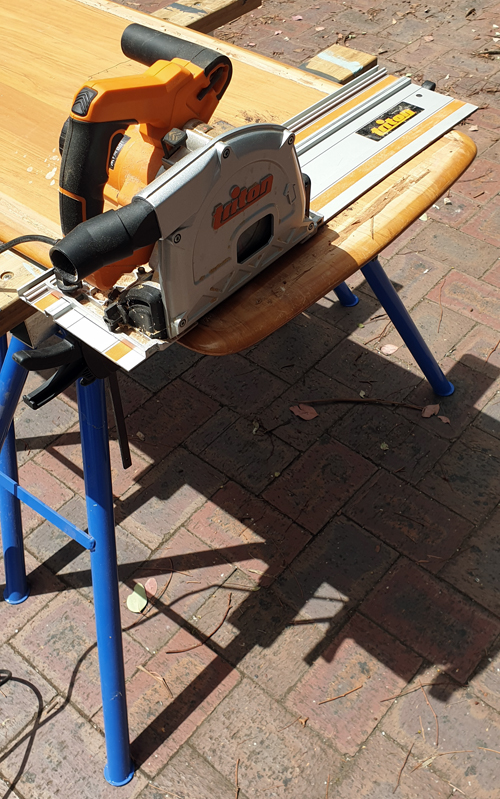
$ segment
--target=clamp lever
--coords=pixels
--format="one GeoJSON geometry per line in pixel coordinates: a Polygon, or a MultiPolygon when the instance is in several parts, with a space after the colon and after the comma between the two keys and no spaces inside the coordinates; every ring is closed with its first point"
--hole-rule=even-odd
{"type": "Polygon", "coordinates": [[[56,368],[55,373],[36,389],[22,397],[24,401],[32,410],[38,410],[57,396],[79,379],[82,385],[88,385],[96,379],[107,378],[111,398],[123,468],[128,468],[132,465],[123,409],[116,373],[117,369],[108,360],[84,343],[70,336],[66,338],[52,345],[38,349],[18,351],[12,356],[16,362],[28,371],[35,371],[56,368]]]}

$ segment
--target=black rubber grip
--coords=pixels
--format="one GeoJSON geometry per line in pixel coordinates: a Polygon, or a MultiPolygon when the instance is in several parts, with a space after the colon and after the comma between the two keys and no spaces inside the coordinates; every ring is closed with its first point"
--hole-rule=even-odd
{"type": "Polygon", "coordinates": [[[60,173],[60,213],[62,232],[66,234],[83,221],[102,213],[104,202],[103,190],[108,178],[108,159],[114,148],[113,144],[117,144],[123,130],[134,120],[126,120],[92,123],[69,118],[65,124],[64,143],[60,173]],[[117,140],[112,142],[116,134],[117,140]]]}
{"type": "Polygon", "coordinates": [[[84,359],[80,358],[60,367],[53,375],[40,386],[28,394],[23,396],[23,400],[32,410],[38,410],[66,390],[80,378],[86,374],[86,365],[84,359]]]}
{"type": "Polygon", "coordinates": [[[117,210],[111,210],[87,220],[76,227],[50,250],[49,254],[55,269],[57,279],[66,285],[75,284],[100,268],[130,256],[137,250],[155,243],[161,236],[155,211],[147,201],[139,197],[135,197],[130,204],[117,210]]]}
{"type": "Polygon", "coordinates": [[[35,349],[24,350],[14,353],[13,358],[16,362],[28,371],[38,371],[46,369],[55,368],[74,362],[77,357],[81,357],[81,353],[75,351],[74,342],[64,339],[52,345],[35,349]]]}
{"type": "Polygon", "coordinates": [[[224,66],[228,68],[228,77],[223,87],[216,96],[220,99],[228,86],[232,75],[232,64],[228,57],[201,45],[134,23],[128,26],[123,32],[121,42],[122,51],[127,57],[145,65],[150,66],[160,59],[170,61],[175,58],[184,59],[203,69],[206,76],[214,71],[217,67],[224,66]]]}

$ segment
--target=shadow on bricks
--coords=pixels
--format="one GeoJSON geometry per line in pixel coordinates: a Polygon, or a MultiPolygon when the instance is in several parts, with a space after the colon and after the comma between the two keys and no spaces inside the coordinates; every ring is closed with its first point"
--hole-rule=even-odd
{"type": "MultiPolygon", "coordinates": [[[[154,551],[150,559],[119,565],[120,577],[128,588],[152,575],[168,590],[148,615],[134,620],[124,609],[124,630],[159,655],[174,636],[185,635],[209,653],[185,688],[136,733],[132,751],[137,764],[143,765],[236,668],[297,709],[297,682],[303,695],[320,688],[326,666],[335,661],[345,689],[356,688],[348,674],[364,652],[361,683],[382,667],[393,674],[396,693],[423,667],[436,666],[450,677],[449,696],[482,666],[485,652],[493,659],[500,628],[497,608],[485,594],[478,605],[464,586],[464,572],[455,568],[460,558],[475,556],[476,575],[493,541],[475,528],[473,548],[465,545],[473,531],[472,519],[481,523],[500,498],[486,448],[474,444],[476,474],[473,491],[467,488],[467,450],[454,455],[462,431],[477,420],[490,397],[497,370],[481,371],[481,362],[469,355],[467,364],[444,357],[444,367],[457,392],[439,401],[441,418],[424,419],[407,405],[435,404],[436,398],[419,373],[364,347],[351,337],[325,353],[320,346],[295,386],[277,383],[266,400],[268,406],[248,415],[235,413],[230,400],[220,409],[218,360],[197,361],[181,377],[219,408],[163,457],[163,452],[116,505],[119,525],[154,551]],[[286,660],[286,650],[271,654],[288,631],[299,631],[306,644],[276,680],[259,662],[258,650],[286,660]],[[349,402],[324,407],[311,423],[290,416],[289,406],[308,399],[324,399],[327,390],[349,402]],[[210,603],[220,619],[231,602],[226,629],[212,635],[200,609],[210,603]],[[363,396],[399,402],[395,407],[353,404],[363,396]],[[198,371],[200,363],[211,373],[205,386],[198,371]]],[[[55,571],[66,585],[75,577],[65,569],[82,552],[78,544],[70,540],[38,569],[55,571]]],[[[351,317],[353,337],[358,329],[362,302],[350,315],[347,309],[332,308],[332,317],[342,312],[344,332],[351,317]]],[[[232,371],[232,393],[238,395],[238,380],[244,380],[241,364],[232,371]]],[[[324,308],[311,308],[310,326],[325,318],[324,308]]],[[[79,586],[91,585],[89,568],[77,572],[79,586]]],[[[81,655],[71,681],[72,685],[88,652],[81,655]]],[[[33,594],[37,593],[37,574],[32,572],[33,594]]],[[[247,361],[249,371],[264,367],[247,361]]],[[[490,434],[500,439],[500,430],[490,430],[490,434]]]]}

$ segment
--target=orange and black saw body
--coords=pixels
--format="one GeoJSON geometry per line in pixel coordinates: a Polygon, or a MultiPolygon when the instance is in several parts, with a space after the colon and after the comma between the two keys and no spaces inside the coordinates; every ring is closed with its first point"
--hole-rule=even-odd
{"type": "MultiPolygon", "coordinates": [[[[115,208],[128,205],[134,196],[152,181],[158,173],[169,147],[163,139],[174,129],[181,129],[191,120],[209,121],[231,79],[232,65],[227,57],[211,49],[133,23],[124,30],[121,43],[124,55],[149,67],[142,75],[89,81],[76,93],[70,115],[61,133],[62,160],[60,174],[60,213],[62,230],[65,235],[82,222],[103,213],[105,199],[115,208]]],[[[86,278],[103,290],[111,288],[120,274],[148,261],[153,247],[149,244],[126,258],[86,278]]]]}

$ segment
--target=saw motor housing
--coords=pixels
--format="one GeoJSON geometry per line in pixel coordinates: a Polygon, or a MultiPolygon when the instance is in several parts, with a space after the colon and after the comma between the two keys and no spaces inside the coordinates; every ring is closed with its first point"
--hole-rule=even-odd
{"type": "Polygon", "coordinates": [[[281,125],[263,123],[236,128],[207,124],[231,77],[231,64],[225,56],[176,39],[133,24],[123,32],[122,47],[125,53],[145,63],[187,45],[193,62],[156,60],[144,75],[88,83],[77,95],[66,127],[61,175],[61,221],[66,236],[50,251],[60,288],[67,292],[79,291],[83,279],[103,292],[109,292],[103,315],[110,331],[134,327],[152,338],[171,340],[180,336],[197,320],[293,246],[315,233],[320,217],[309,212],[309,180],[302,174],[294,145],[294,134],[281,125]],[[125,290],[116,286],[124,272],[136,270],[136,280],[125,290]],[[117,209],[102,212],[105,197],[117,209]],[[79,175],[74,163],[85,164],[79,175]]]}
{"type": "MultiPolygon", "coordinates": [[[[162,168],[162,161],[170,155],[169,134],[193,119],[208,122],[230,82],[233,66],[228,58],[212,50],[136,24],[126,27],[120,44],[125,55],[149,67],[144,74],[89,81],[79,90],[74,99],[70,115],[63,128],[60,139],[61,160],[60,179],[60,214],[62,231],[66,235],[79,224],[103,213],[105,200],[113,207],[118,208],[129,204],[135,194],[150,183],[162,168]]],[[[150,260],[152,244],[97,273],[87,276],[89,282],[105,291],[112,287],[120,275],[150,260]]]]}

